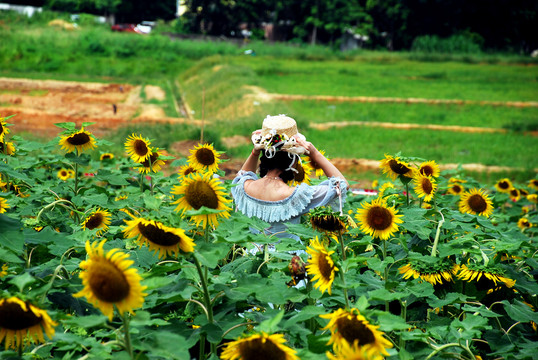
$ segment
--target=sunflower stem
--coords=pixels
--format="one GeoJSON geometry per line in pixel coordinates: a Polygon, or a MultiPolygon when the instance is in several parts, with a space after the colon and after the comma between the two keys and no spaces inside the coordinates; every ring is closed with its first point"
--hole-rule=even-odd
{"type": "MultiPolygon", "coordinates": [[[[306,288],[308,297],[307,300],[309,305],[313,306],[315,305],[315,301],[311,296],[312,288],[313,290],[312,282],[307,279],[306,280],[306,288]]],[[[309,329],[312,333],[314,336],[316,331],[315,320],[314,318],[310,318],[307,323],[309,329]]]]}
{"type": "MultiPolygon", "coordinates": [[[[403,322],[407,322],[406,318],[407,316],[407,302],[408,301],[404,300],[402,302],[401,300],[402,314],[402,319],[405,321],[403,322]]],[[[400,350],[405,349],[405,341],[403,337],[404,331],[406,330],[401,330],[400,335],[399,342],[399,346],[400,350]]]]}
{"type": "MultiPolygon", "coordinates": [[[[388,240],[384,240],[383,243],[382,251],[383,253],[383,261],[385,261],[387,257],[387,244],[386,244],[388,240]]],[[[387,288],[387,283],[389,270],[387,266],[385,264],[384,272],[384,276],[385,288],[387,288]]],[[[389,312],[389,304],[388,300],[385,300],[385,311],[389,312]]]]}
{"type": "Polygon", "coordinates": [[[346,255],[344,243],[342,234],[340,232],[339,235],[339,240],[341,248],[342,256],[342,258],[345,262],[346,260],[346,255]]]}
{"type": "Polygon", "coordinates": [[[407,207],[411,206],[410,205],[409,192],[409,187],[408,182],[405,184],[406,188],[406,199],[407,207]]]}
{"type": "Polygon", "coordinates": [[[139,178],[140,192],[143,193],[144,191],[144,186],[143,184],[144,174],[142,171],[139,176],[139,178]]]}
{"type": "MultiPolygon", "coordinates": [[[[207,276],[207,267],[204,272],[204,270],[202,270],[202,266],[196,256],[197,255],[193,255],[193,259],[197,269],[200,279],[202,285],[203,293],[204,304],[207,310],[207,319],[210,324],[214,323],[213,312],[213,305],[211,301],[207,283],[208,283],[207,276]]],[[[211,350],[210,355],[214,353],[216,354],[216,344],[210,342],[211,350]]],[[[202,337],[201,340],[202,342],[202,337]]],[[[204,340],[205,342],[205,337],[204,340]]]]}
{"type": "Polygon", "coordinates": [[[456,343],[449,343],[435,348],[433,352],[429,354],[426,360],[430,359],[440,352],[447,348],[452,347],[458,347],[463,349],[464,350],[471,356],[470,359],[475,359],[474,355],[469,348],[460,344],[456,343]]]}
{"type": "Polygon", "coordinates": [[[432,257],[436,257],[437,248],[440,235],[440,231],[443,224],[445,220],[443,215],[441,211],[437,211],[441,214],[442,219],[439,221],[435,236],[434,243],[432,249],[431,255],[432,257]]]}
{"type": "Polygon", "coordinates": [[[130,333],[129,328],[129,314],[128,312],[124,312],[122,316],[124,335],[124,341],[125,349],[129,355],[131,359],[134,359],[133,354],[131,343],[130,333]]]}
{"type": "Polygon", "coordinates": [[[351,309],[349,302],[348,292],[344,273],[345,273],[344,269],[341,269],[340,274],[340,275],[342,282],[344,297],[345,299],[346,309],[351,309]]]}

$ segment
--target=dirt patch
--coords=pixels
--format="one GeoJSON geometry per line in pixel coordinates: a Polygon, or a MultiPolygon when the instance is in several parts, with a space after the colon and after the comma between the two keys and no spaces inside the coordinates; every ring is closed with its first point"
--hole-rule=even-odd
{"type": "Polygon", "coordinates": [[[147,85],[144,88],[145,93],[148,100],[153,100],[164,101],[166,97],[166,95],[164,91],[159,86],[147,85]]]}

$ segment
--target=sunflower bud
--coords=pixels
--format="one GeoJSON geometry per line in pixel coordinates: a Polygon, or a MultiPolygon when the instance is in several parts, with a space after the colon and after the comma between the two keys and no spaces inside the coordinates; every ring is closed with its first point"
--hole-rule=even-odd
{"type": "Polygon", "coordinates": [[[305,265],[306,265],[300,257],[296,255],[297,256],[293,256],[289,264],[288,263],[288,268],[292,276],[294,282],[296,283],[301,280],[305,279],[306,275],[306,270],[305,265]]]}

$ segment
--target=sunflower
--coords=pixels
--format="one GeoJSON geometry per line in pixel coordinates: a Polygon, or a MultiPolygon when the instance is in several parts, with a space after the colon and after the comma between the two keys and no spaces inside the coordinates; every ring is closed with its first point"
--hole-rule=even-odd
{"type": "Polygon", "coordinates": [[[513,187],[512,187],[509,192],[509,196],[512,201],[516,202],[520,199],[521,195],[519,190],[517,188],[513,187]]]}
{"type": "Polygon", "coordinates": [[[528,187],[532,188],[530,189],[538,190],[538,179],[530,179],[528,183],[528,187]]]}
{"type": "Polygon", "coordinates": [[[1,117],[0,118],[0,142],[3,142],[6,134],[8,134],[10,131],[8,127],[7,128],[7,123],[5,122],[5,118],[1,117]]]}
{"type": "Polygon", "coordinates": [[[503,276],[502,270],[496,268],[488,267],[482,265],[469,263],[471,264],[465,265],[461,265],[459,268],[458,278],[465,281],[469,282],[476,281],[485,280],[493,283],[494,287],[497,287],[497,282],[502,283],[509,288],[513,287],[516,281],[512,279],[503,276]]]}
{"type": "Polygon", "coordinates": [[[311,257],[308,261],[306,268],[309,273],[314,275],[312,281],[317,281],[314,287],[319,289],[322,293],[326,291],[331,295],[331,287],[334,280],[336,271],[340,271],[336,267],[331,257],[334,251],[328,251],[323,244],[320,243],[316,236],[314,239],[310,241],[310,247],[307,247],[306,251],[311,257]]]}
{"type": "Polygon", "coordinates": [[[68,169],[69,178],[74,178],[75,176],[75,171],[71,169],[68,169]]]}
{"type": "Polygon", "coordinates": [[[503,178],[503,179],[498,180],[495,186],[496,189],[500,192],[504,193],[508,193],[511,191],[509,190],[513,188],[512,182],[507,178],[503,178]]]}
{"type": "Polygon", "coordinates": [[[433,285],[440,285],[444,282],[452,282],[453,278],[452,275],[456,275],[459,269],[458,265],[453,263],[448,260],[442,260],[432,264],[420,262],[411,262],[403,266],[398,269],[403,278],[407,280],[412,277],[415,279],[419,278],[433,285]]]}
{"type": "Polygon", "coordinates": [[[461,195],[459,204],[459,208],[460,212],[474,214],[483,216],[488,217],[493,213],[493,207],[492,202],[482,189],[473,188],[469,192],[465,192],[461,195]]]}
{"type": "Polygon", "coordinates": [[[449,183],[466,183],[467,181],[463,179],[461,179],[457,177],[452,177],[449,179],[449,183]]]}
{"type": "Polygon", "coordinates": [[[9,267],[8,264],[3,264],[0,271],[0,278],[4,277],[4,276],[8,275],[8,271],[9,267]]]}
{"type": "Polygon", "coordinates": [[[6,142],[0,141],[0,153],[3,153],[7,155],[13,155],[16,151],[14,144],[11,142],[6,142]]]}
{"type": "Polygon", "coordinates": [[[329,207],[322,206],[314,209],[310,211],[309,215],[311,224],[313,228],[321,232],[332,233],[345,233],[348,220],[347,216],[342,216],[335,212],[329,207]]]}
{"type": "Polygon", "coordinates": [[[165,163],[163,160],[159,159],[159,157],[163,154],[157,150],[159,150],[158,148],[154,150],[153,150],[152,154],[145,160],[139,163],[143,166],[138,168],[139,172],[142,173],[158,172],[165,163]]]}
{"type": "Polygon", "coordinates": [[[195,244],[192,238],[188,237],[183,229],[169,227],[159,222],[152,220],[148,220],[141,218],[137,218],[131,215],[132,220],[124,220],[127,226],[122,230],[125,238],[137,237],[137,241],[140,247],[146,245],[151,251],[158,252],[159,258],[165,258],[168,254],[172,255],[174,253],[179,254],[180,250],[186,253],[194,251],[195,244]]]}
{"type": "Polygon", "coordinates": [[[178,172],[178,175],[181,177],[185,177],[193,173],[195,173],[198,171],[191,165],[187,165],[189,164],[182,166],[181,166],[178,172]]]}
{"type": "Polygon", "coordinates": [[[220,210],[222,212],[204,215],[195,215],[191,218],[196,222],[197,227],[201,222],[204,228],[208,225],[214,227],[218,226],[217,217],[229,218],[231,209],[227,204],[232,202],[224,197],[225,192],[218,179],[212,177],[210,173],[201,174],[197,173],[192,176],[180,179],[182,184],[178,186],[173,186],[171,193],[182,196],[172,204],[177,204],[175,211],[183,213],[188,210],[199,210],[202,206],[216,210],[220,210]]]}
{"type": "Polygon", "coordinates": [[[8,208],[10,208],[9,204],[8,204],[7,200],[1,197],[0,198],[0,213],[5,213],[8,208]]]}
{"type": "Polygon", "coordinates": [[[425,162],[424,162],[419,166],[418,173],[419,173],[425,176],[439,177],[440,173],[440,169],[438,164],[436,164],[436,162],[432,160],[429,161],[425,162]]]}
{"type": "Polygon", "coordinates": [[[371,188],[374,189],[378,187],[379,186],[379,182],[376,178],[376,180],[373,180],[371,184],[371,188]]]}
{"type": "Polygon", "coordinates": [[[86,218],[82,224],[82,227],[85,231],[86,229],[91,230],[98,229],[95,235],[99,235],[103,232],[106,232],[108,229],[108,225],[110,225],[110,221],[111,215],[108,211],[99,208],[94,211],[86,218]]]}
{"type": "Polygon", "coordinates": [[[529,222],[530,221],[526,218],[520,218],[518,221],[517,226],[523,231],[533,226],[533,224],[529,222]]]}
{"type": "Polygon", "coordinates": [[[311,180],[310,176],[311,174],[314,170],[310,164],[305,162],[301,163],[297,161],[293,167],[298,172],[294,172],[294,179],[289,181],[288,184],[290,186],[296,186],[302,183],[305,183],[309,185],[311,184],[311,180]]]}
{"type": "Polygon", "coordinates": [[[333,355],[332,353],[326,351],[326,356],[331,360],[382,360],[385,358],[375,350],[372,350],[372,346],[370,345],[359,346],[358,344],[351,345],[346,342],[342,342],[340,347],[337,353],[333,355]]]}
{"type": "Polygon", "coordinates": [[[188,163],[192,166],[197,170],[211,173],[215,173],[218,169],[218,164],[222,161],[219,160],[220,154],[216,151],[214,149],[212,144],[198,144],[195,148],[190,150],[191,155],[188,158],[188,163]]]}
{"type": "Polygon", "coordinates": [[[65,149],[68,153],[73,151],[82,152],[86,150],[90,150],[96,147],[95,139],[91,133],[87,131],[85,131],[83,127],[79,130],[74,132],[69,135],[62,135],[58,145],[61,145],[61,149],[65,149]]]}
{"type": "Polygon", "coordinates": [[[378,197],[382,198],[387,190],[388,189],[395,189],[395,188],[394,184],[390,182],[386,182],[379,188],[378,197]]]}
{"type": "Polygon", "coordinates": [[[227,343],[225,348],[220,355],[222,360],[256,360],[263,359],[286,360],[299,360],[295,350],[285,345],[286,341],[282,334],[275,334],[269,335],[262,331],[261,333],[252,335],[227,343]]]}
{"type": "Polygon", "coordinates": [[[357,209],[358,213],[354,216],[361,223],[361,231],[375,238],[379,238],[382,240],[388,240],[394,233],[398,231],[398,223],[403,223],[402,216],[397,214],[398,211],[393,207],[389,207],[386,203],[386,201],[381,198],[376,198],[370,203],[362,203],[363,209],[357,209]]]}
{"type": "Polygon", "coordinates": [[[349,310],[339,309],[330,314],[320,315],[320,318],[329,319],[329,323],[322,330],[331,330],[331,337],[328,344],[333,344],[333,348],[337,354],[345,348],[345,344],[358,347],[368,351],[367,358],[375,358],[381,354],[388,356],[387,348],[392,348],[392,343],[383,337],[384,333],[377,330],[380,326],[375,326],[369,323],[367,319],[354,307],[349,310]]]}
{"type": "Polygon", "coordinates": [[[57,177],[62,180],[65,181],[69,179],[70,177],[69,171],[67,169],[61,168],[57,173],[57,177]]]}
{"type": "Polygon", "coordinates": [[[454,182],[449,184],[448,193],[454,195],[460,195],[464,192],[464,188],[460,183],[454,182]]]}
{"type": "MultiPolygon", "coordinates": [[[[312,160],[310,156],[306,156],[305,159],[306,162],[310,164],[310,166],[314,171],[315,169],[315,175],[316,177],[320,177],[324,175],[324,172],[318,164],[312,160]]],[[[325,156],[325,151],[323,150],[319,150],[320,153],[324,156],[325,156]]],[[[328,157],[327,160],[330,160],[328,157]]]]}
{"type": "Polygon", "coordinates": [[[416,194],[417,194],[419,198],[424,198],[424,201],[427,202],[431,201],[434,195],[437,188],[437,185],[432,177],[433,176],[427,176],[417,172],[413,180],[414,186],[415,184],[414,190],[416,194]]]}
{"type": "Polygon", "coordinates": [[[529,195],[529,193],[526,189],[522,188],[518,188],[518,189],[520,193],[521,197],[525,197],[529,195]]]}
{"type": "Polygon", "coordinates": [[[103,153],[102,155],[101,153],[100,160],[103,161],[110,160],[114,159],[114,154],[110,153],[103,153]]]}
{"type": "Polygon", "coordinates": [[[53,339],[55,332],[54,327],[58,324],[52,320],[46,311],[35,306],[16,297],[11,297],[6,299],[0,299],[0,342],[5,339],[5,348],[19,349],[23,344],[38,343],[44,343],[45,341],[43,334],[44,331],[48,338],[53,339]]]}
{"type": "Polygon", "coordinates": [[[124,144],[126,151],[133,161],[140,163],[148,159],[152,153],[152,149],[148,146],[152,143],[150,141],[141,137],[141,135],[135,135],[133,132],[126,140],[124,144]]]}
{"type": "Polygon", "coordinates": [[[90,245],[89,241],[86,242],[86,250],[90,259],[80,262],[80,268],[84,270],[79,275],[85,288],[72,296],[79,297],[85,296],[89,302],[102,311],[105,316],[112,320],[113,314],[113,306],[115,305],[121,315],[127,311],[133,314],[133,309],[141,307],[144,301],[145,293],[142,292],[147,288],[140,285],[141,277],[135,268],[128,268],[134,262],[128,259],[129,255],[122,252],[118,249],[112,249],[105,254],[103,247],[106,239],[98,243],[96,242],[90,245]]]}
{"type": "Polygon", "coordinates": [[[538,194],[530,194],[526,196],[527,200],[531,202],[536,204],[537,202],[538,204],[538,194]]]}
{"type": "Polygon", "coordinates": [[[395,157],[385,154],[385,159],[380,161],[380,166],[383,170],[383,174],[387,173],[387,174],[392,180],[396,180],[400,175],[408,177],[413,177],[414,171],[409,164],[403,161],[399,160],[399,157],[395,157]]]}

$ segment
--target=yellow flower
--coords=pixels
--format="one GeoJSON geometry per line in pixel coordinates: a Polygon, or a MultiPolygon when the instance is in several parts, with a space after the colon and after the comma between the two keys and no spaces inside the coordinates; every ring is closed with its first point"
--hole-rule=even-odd
{"type": "Polygon", "coordinates": [[[61,168],[57,173],[57,177],[62,180],[65,181],[69,179],[70,178],[70,174],[68,169],[61,168]]]}
{"type": "Polygon", "coordinates": [[[380,327],[372,325],[368,321],[355,307],[349,310],[339,309],[330,314],[320,315],[320,318],[329,319],[329,323],[321,330],[330,330],[331,336],[328,345],[332,344],[336,354],[345,349],[345,345],[356,346],[360,349],[362,348],[367,351],[367,359],[375,358],[381,354],[388,356],[387,348],[392,348],[392,343],[383,337],[384,333],[377,330],[380,327]]]}
{"type": "Polygon", "coordinates": [[[360,223],[361,231],[375,238],[379,238],[382,240],[388,240],[394,233],[398,231],[398,223],[403,223],[402,216],[397,214],[399,212],[393,207],[389,207],[383,199],[378,198],[369,203],[360,204],[364,207],[361,209],[357,209],[358,213],[354,216],[360,223]]]}
{"type": "Polygon", "coordinates": [[[44,343],[45,341],[43,334],[44,331],[48,338],[53,339],[55,332],[54,327],[58,324],[52,320],[46,311],[35,306],[16,297],[11,297],[6,299],[0,299],[0,342],[5,341],[5,348],[19,349],[23,345],[33,343],[44,343]]]}
{"type": "Polygon", "coordinates": [[[0,153],[3,153],[7,155],[13,155],[16,151],[14,144],[11,142],[6,142],[0,141],[0,153]]]}
{"type": "Polygon", "coordinates": [[[509,193],[511,188],[513,188],[513,186],[511,182],[508,178],[505,178],[501,179],[496,183],[495,188],[500,192],[505,193],[509,193]]]}
{"type": "Polygon", "coordinates": [[[385,159],[380,161],[380,166],[383,170],[383,174],[387,174],[392,180],[396,180],[400,175],[407,177],[413,177],[414,171],[409,164],[403,161],[399,160],[399,157],[395,157],[385,154],[385,159]]]}
{"type": "Polygon", "coordinates": [[[313,276],[312,281],[317,281],[314,287],[319,289],[323,294],[326,290],[330,296],[331,292],[331,287],[334,280],[336,271],[339,271],[332,260],[331,255],[335,251],[328,251],[323,244],[320,243],[316,236],[314,239],[310,241],[310,247],[307,247],[306,252],[312,257],[308,260],[308,264],[306,267],[308,273],[313,276]]]}
{"type": "Polygon", "coordinates": [[[138,168],[139,172],[142,173],[158,172],[165,163],[163,160],[159,159],[159,156],[163,155],[158,150],[160,149],[156,148],[158,149],[153,150],[151,155],[145,160],[139,163],[143,166],[138,168]]]}
{"type": "Polygon", "coordinates": [[[452,275],[456,275],[459,269],[459,265],[452,264],[448,261],[440,261],[439,263],[435,264],[408,263],[398,269],[403,278],[407,280],[412,277],[415,279],[419,278],[433,285],[440,285],[444,282],[452,282],[453,278],[452,275]]]}
{"type": "Polygon", "coordinates": [[[133,260],[128,260],[129,255],[122,252],[118,249],[113,249],[105,253],[103,249],[105,240],[98,243],[96,242],[90,245],[89,241],[86,242],[86,249],[89,259],[85,260],[80,263],[80,268],[84,270],[79,275],[85,288],[72,296],[79,297],[85,296],[89,302],[102,311],[105,316],[112,320],[114,305],[122,316],[124,312],[133,313],[133,309],[143,306],[146,286],[140,285],[141,277],[135,268],[128,268],[133,264],[133,260]]]}
{"type": "Polygon", "coordinates": [[[529,222],[530,221],[526,218],[520,218],[518,221],[517,226],[523,231],[533,226],[533,224],[529,222]]]}
{"type": "Polygon", "coordinates": [[[492,202],[482,189],[473,188],[469,192],[465,192],[461,195],[459,203],[459,208],[460,212],[474,214],[487,217],[493,213],[493,207],[492,202]]]}
{"type": "Polygon", "coordinates": [[[188,210],[198,210],[203,206],[215,210],[221,210],[221,212],[212,214],[202,215],[194,215],[192,218],[196,223],[198,227],[201,222],[204,228],[208,225],[212,227],[218,227],[217,217],[229,218],[231,209],[227,204],[232,202],[225,198],[225,192],[218,179],[212,178],[210,173],[203,174],[197,173],[188,177],[180,179],[181,185],[177,186],[173,186],[171,193],[182,197],[172,203],[177,205],[175,211],[183,213],[188,210]]]}
{"type": "Polygon", "coordinates": [[[486,268],[482,266],[474,264],[470,264],[466,265],[465,264],[460,266],[458,275],[457,275],[459,279],[469,282],[476,281],[478,282],[481,278],[490,280],[496,288],[498,282],[503,284],[509,288],[513,287],[516,281],[512,279],[503,276],[502,271],[492,268],[486,268]]]}
{"type": "Polygon", "coordinates": [[[333,355],[332,353],[326,351],[326,356],[331,360],[382,360],[384,359],[383,355],[379,353],[374,349],[372,349],[372,345],[368,345],[360,346],[357,344],[351,345],[346,342],[342,342],[340,347],[337,353],[333,355]]]}
{"type": "Polygon", "coordinates": [[[376,178],[376,180],[373,180],[371,184],[371,188],[374,189],[378,187],[379,186],[379,182],[376,178]]]}
{"type": "Polygon", "coordinates": [[[514,187],[510,189],[509,194],[510,199],[515,202],[519,200],[521,196],[520,191],[516,188],[514,187]]]}
{"type": "Polygon", "coordinates": [[[314,169],[310,165],[309,163],[303,163],[297,162],[294,166],[298,173],[294,173],[294,179],[288,182],[288,185],[292,186],[296,186],[302,183],[305,183],[309,185],[311,184],[311,180],[310,176],[314,169]]]}
{"type": "Polygon", "coordinates": [[[125,238],[137,237],[137,241],[140,247],[146,245],[151,251],[158,252],[159,258],[164,258],[169,254],[179,254],[180,250],[186,253],[194,251],[195,241],[186,235],[184,229],[169,227],[159,222],[152,220],[148,220],[141,218],[137,218],[131,215],[132,220],[124,220],[127,226],[122,230],[125,238]]]}
{"type": "Polygon", "coordinates": [[[8,208],[10,208],[9,204],[8,204],[7,200],[1,197],[0,198],[0,213],[5,213],[8,208]]]}
{"type": "Polygon", "coordinates": [[[4,277],[4,276],[8,275],[8,271],[9,267],[8,264],[3,264],[1,268],[0,274],[0,278],[4,277]]]}
{"type": "Polygon", "coordinates": [[[212,144],[198,144],[195,148],[190,150],[191,155],[188,158],[188,163],[192,166],[198,171],[213,173],[217,172],[218,168],[218,164],[221,162],[219,158],[220,154],[215,151],[212,144]]]}
{"type": "Polygon", "coordinates": [[[110,222],[111,214],[107,211],[99,208],[94,211],[86,218],[82,224],[82,227],[85,231],[86,229],[91,230],[98,229],[95,235],[99,235],[103,232],[106,232],[108,229],[108,225],[110,225],[111,220],[110,222]]]}
{"type": "Polygon", "coordinates": [[[424,201],[428,202],[432,200],[434,195],[437,188],[435,181],[431,176],[427,176],[417,172],[413,180],[414,186],[415,184],[414,190],[416,194],[417,194],[419,198],[424,198],[424,201]]]}
{"type": "Polygon", "coordinates": [[[395,188],[394,184],[390,182],[387,182],[382,185],[381,186],[378,193],[378,197],[380,198],[384,197],[384,193],[388,190],[386,189],[393,189],[395,188]]]}
{"type": "MultiPolygon", "coordinates": [[[[324,173],[323,171],[316,162],[312,161],[311,157],[310,156],[306,156],[306,161],[310,166],[314,171],[315,169],[315,175],[316,177],[320,177],[324,175],[324,173]]],[[[323,150],[319,150],[320,153],[324,156],[325,156],[325,151],[323,150]]],[[[326,156],[327,160],[331,160],[327,157],[326,156]]]]}
{"type": "Polygon", "coordinates": [[[227,343],[226,348],[221,352],[221,360],[259,360],[263,359],[286,360],[299,360],[295,350],[285,345],[286,341],[282,334],[275,334],[269,335],[263,332],[256,334],[227,343]]]}
{"type": "Polygon", "coordinates": [[[419,166],[418,173],[419,173],[425,176],[438,177],[439,177],[440,173],[440,169],[438,163],[437,165],[435,161],[431,160],[423,163],[419,166]]]}
{"type": "Polygon", "coordinates": [[[101,161],[110,160],[114,159],[114,154],[110,153],[103,153],[102,155],[101,153],[100,159],[101,161]]]}
{"type": "Polygon", "coordinates": [[[526,197],[528,201],[535,203],[535,204],[538,203],[538,194],[528,194],[530,195],[526,195],[528,196],[526,197]]]}
{"type": "Polygon", "coordinates": [[[148,146],[151,144],[149,140],[142,138],[141,135],[137,135],[133,134],[129,136],[124,144],[127,153],[131,158],[134,162],[140,163],[148,159],[152,153],[152,149],[148,146]]]}
{"type": "Polygon", "coordinates": [[[319,207],[310,211],[309,216],[312,227],[317,230],[321,232],[332,233],[345,233],[348,222],[348,217],[345,215],[340,215],[329,207],[319,207]]]}
{"type": "Polygon", "coordinates": [[[5,122],[5,118],[1,117],[0,118],[0,142],[3,142],[6,134],[8,134],[10,131],[8,127],[7,128],[7,123],[5,122]]]}
{"type": "Polygon", "coordinates": [[[86,150],[90,150],[96,147],[95,139],[91,133],[81,128],[80,130],[76,131],[69,135],[62,135],[59,144],[62,147],[60,148],[65,150],[69,153],[75,151],[82,152],[86,150]]]}
{"type": "Polygon", "coordinates": [[[535,190],[538,190],[538,179],[531,179],[530,181],[529,179],[528,186],[531,188],[535,190]]]}
{"type": "Polygon", "coordinates": [[[191,165],[183,165],[185,166],[181,166],[178,172],[178,175],[181,177],[185,177],[193,173],[195,173],[197,172],[195,168],[191,165]]]}
{"type": "Polygon", "coordinates": [[[463,193],[464,189],[464,187],[459,183],[451,183],[450,185],[449,183],[448,193],[454,195],[460,195],[463,193]]]}

